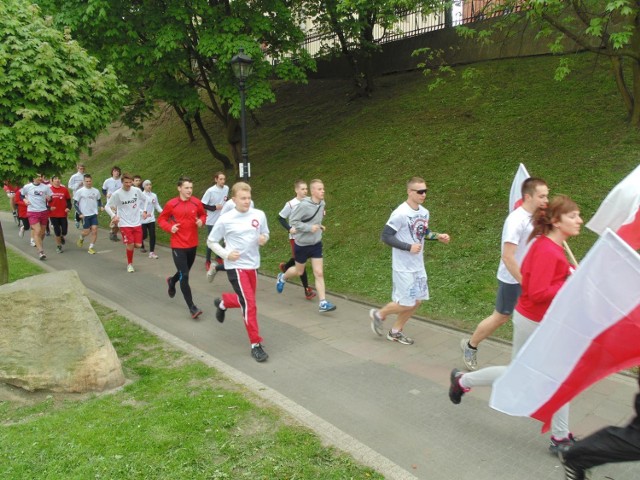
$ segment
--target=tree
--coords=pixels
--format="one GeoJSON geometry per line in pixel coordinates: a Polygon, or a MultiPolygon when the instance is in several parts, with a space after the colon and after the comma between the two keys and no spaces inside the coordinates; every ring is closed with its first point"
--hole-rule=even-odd
{"type": "Polygon", "coordinates": [[[313,19],[315,32],[326,38],[337,38],[337,43],[332,46],[327,44],[321,54],[343,55],[352,70],[355,91],[357,95],[370,96],[375,88],[372,59],[374,53],[380,49],[379,43],[382,38],[375,38],[374,28],[377,24],[384,32],[392,31],[402,13],[420,8],[425,15],[438,8],[443,9],[449,2],[441,0],[307,0],[305,7],[306,16],[313,19]]]}
{"type": "Polygon", "coordinates": [[[244,2],[225,0],[153,0],[141,1],[119,0],[48,0],[48,7],[60,25],[68,26],[86,47],[106,63],[113,64],[119,76],[132,92],[125,117],[129,125],[137,125],[153,112],[154,101],[160,100],[171,106],[181,119],[189,136],[193,138],[193,123],[204,139],[212,155],[227,169],[232,167],[228,157],[219,148],[220,143],[203,123],[202,113],[208,109],[222,126],[236,166],[241,163],[239,143],[239,94],[229,63],[240,47],[254,59],[254,72],[247,85],[247,109],[254,110],[275,98],[271,85],[272,77],[295,81],[306,81],[306,70],[314,65],[309,56],[301,47],[303,35],[294,16],[296,0],[255,0],[244,2]]]}
{"type": "MultiPolygon", "coordinates": [[[[60,172],[73,166],[80,154],[119,113],[127,92],[110,68],[97,69],[97,60],[92,57],[67,35],[53,28],[50,22],[41,17],[38,7],[22,0],[4,0],[0,4],[0,177],[16,181],[32,177],[37,172],[51,174],[60,172]]],[[[0,255],[0,282],[7,279],[8,266],[6,255],[0,255]]],[[[0,225],[0,244],[5,244],[0,225]]]]}
{"type": "MultiPolygon", "coordinates": [[[[549,48],[552,53],[564,53],[569,42],[575,44],[578,48],[608,59],[611,66],[611,70],[628,115],[630,123],[636,127],[640,126],[640,1],[618,0],[501,0],[494,2],[487,2],[485,9],[488,17],[493,16],[498,12],[522,10],[523,14],[505,15],[488,27],[481,27],[477,29],[463,27],[459,30],[464,35],[478,38],[485,41],[497,30],[513,29],[514,23],[522,22],[539,31],[538,36],[551,38],[549,48]]],[[[560,61],[555,77],[562,80],[570,71],[570,62],[565,56],[560,61]]]]}

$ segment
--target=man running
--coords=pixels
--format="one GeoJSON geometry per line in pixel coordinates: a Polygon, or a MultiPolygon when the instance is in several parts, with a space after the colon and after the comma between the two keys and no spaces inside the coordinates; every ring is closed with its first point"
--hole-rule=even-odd
{"type": "MultiPolygon", "coordinates": [[[[121,175],[121,169],[117,166],[113,166],[111,173],[111,177],[107,178],[103,183],[102,188],[102,192],[106,197],[106,201],[108,201],[112,194],[122,186],[121,175]]],[[[115,242],[119,241],[117,236],[118,230],[118,226],[111,224],[110,240],[115,242]]]]}
{"type": "Polygon", "coordinates": [[[425,180],[419,177],[413,177],[407,183],[407,200],[393,211],[381,234],[381,240],[392,248],[392,276],[393,282],[392,301],[380,309],[370,309],[371,328],[378,335],[383,336],[383,323],[388,315],[397,314],[396,321],[387,334],[386,339],[405,345],[412,345],[415,341],[403,333],[404,326],[419,307],[422,301],[429,299],[428,281],[424,261],[424,240],[439,241],[447,245],[450,240],[449,234],[432,232],[429,228],[430,212],[422,206],[426,198],[427,188],[425,180]]]}
{"type": "MultiPolygon", "coordinates": [[[[225,185],[226,177],[224,173],[220,171],[214,175],[214,185],[207,189],[202,198],[202,203],[207,213],[206,224],[207,234],[210,233],[219,217],[229,194],[229,187],[225,185]]],[[[207,272],[208,279],[211,280],[215,274],[215,268],[211,269],[211,250],[207,245],[206,254],[205,268],[207,272]]]]}
{"type": "Polygon", "coordinates": [[[498,286],[495,308],[492,314],[480,322],[470,338],[463,338],[460,343],[463,354],[463,361],[468,370],[477,370],[477,349],[480,343],[491,335],[502,325],[510,319],[521,292],[521,279],[520,266],[528,249],[528,238],[533,228],[531,218],[537,208],[543,208],[547,205],[549,189],[543,179],[531,177],[523,182],[521,190],[523,201],[521,205],[508,215],[503,227],[501,246],[501,258],[497,272],[498,286]]]}
{"type": "Polygon", "coordinates": [[[92,255],[96,254],[95,245],[97,240],[98,224],[98,214],[102,207],[101,195],[98,189],[94,188],[92,178],[90,174],[84,174],[84,186],[76,190],[73,198],[74,202],[74,207],[82,224],[82,229],[81,234],[76,244],[79,248],[83,247],[85,237],[91,235],[88,253],[92,255]]]}
{"type": "Polygon", "coordinates": [[[127,272],[131,273],[136,272],[133,263],[134,248],[140,248],[142,244],[142,228],[141,226],[142,218],[146,218],[146,197],[144,197],[141,190],[133,185],[133,178],[130,174],[126,173],[122,176],[122,187],[114,192],[110,197],[105,207],[106,211],[112,219],[111,223],[119,228],[121,233],[123,242],[126,248],[127,266],[127,272]]]}
{"type": "Polygon", "coordinates": [[[32,237],[38,252],[39,260],[46,260],[46,255],[43,248],[43,243],[49,219],[47,203],[52,199],[52,192],[50,187],[42,182],[42,175],[38,172],[34,177],[32,182],[24,186],[21,190],[21,194],[25,204],[27,205],[27,213],[30,225],[32,229],[32,237]]]}
{"type": "Polygon", "coordinates": [[[144,241],[148,236],[149,240],[149,259],[158,259],[158,255],[155,253],[156,237],[156,223],[155,212],[161,213],[162,211],[157,195],[152,190],[152,182],[148,179],[143,182],[143,194],[146,199],[146,209],[147,217],[142,219],[143,239],[143,243],[141,248],[141,252],[144,252],[144,241]]]}
{"type": "Polygon", "coordinates": [[[181,177],[177,185],[179,196],[172,199],[167,202],[158,218],[158,223],[161,228],[171,234],[170,242],[173,260],[177,270],[173,276],[167,277],[168,294],[171,299],[176,295],[175,285],[179,282],[182,293],[192,318],[197,319],[203,312],[194,304],[189,283],[189,272],[195,260],[198,243],[198,229],[204,225],[206,220],[206,213],[200,200],[192,197],[193,185],[190,177],[181,177]]]}
{"type": "Polygon", "coordinates": [[[59,176],[55,175],[51,179],[51,183],[50,188],[52,192],[52,198],[49,204],[50,209],[49,214],[49,219],[53,227],[56,243],[56,253],[62,253],[68,229],[68,221],[67,217],[72,205],[69,190],[62,184],[59,176]]]}
{"type": "MultiPolygon", "coordinates": [[[[287,202],[279,213],[279,223],[288,231],[292,257],[286,262],[281,262],[278,267],[283,274],[286,270],[295,265],[295,242],[294,240],[296,232],[295,228],[288,223],[289,218],[292,212],[307,195],[308,189],[306,182],[303,180],[297,180],[294,184],[294,189],[296,193],[296,197],[287,202]]],[[[304,271],[300,278],[303,286],[306,300],[312,300],[317,294],[309,287],[307,274],[305,265],[304,271]]]]}
{"type": "Polygon", "coordinates": [[[250,207],[251,203],[251,188],[247,183],[239,182],[233,185],[232,196],[236,205],[234,210],[220,217],[208,237],[207,243],[212,250],[224,260],[225,269],[235,293],[224,293],[213,301],[216,308],[216,318],[220,323],[224,322],[226,310],[230,308],[241,308],[244,321],[251,345],[251,355],[257,362],[264,362],[268,357],[261,344],[262,338],[259,334],[256,300],[257,278],[257,270],[260,266],[260,258],[259,247],[265,245],[269,238],[269,230],[264,212],[250,207]],[[225,247],[220,243],[224,239],[225,247]]]}
{"type": "MultiPolygon", "coordinates": [[[[73,174],[70,178],[68,182],[68,189],[72,198],[77,190],[83,186],[84,184],[85,165],[82,163],[77,163],[77,172],[73,174]]],[[[80,219],[76,210],[75,217],[75,225],[77,229],[80,228],[80,219]]]]}
{"type": "Polygon", "coordinates": [[[320,299],[319,306],[319,313],[334,311],[337,307],[326,299],[323,265],[322,235],[326,228],[322,223],[325,213],[325,204],[324,200],[325,192],[323,182],[317,178],[310,182],[311,197],[305,197],[294,210],[289,218],[291,226],[295,228],[296,234],[294,241],[294,250],[295,264],[284,272],[278,275],[276,287],[278,293],[282,293],[287,280],[294,276],[300,276],[304,273],[307,260],[311,259],[312,270],[314,274],[318,295],[320,299]]]}

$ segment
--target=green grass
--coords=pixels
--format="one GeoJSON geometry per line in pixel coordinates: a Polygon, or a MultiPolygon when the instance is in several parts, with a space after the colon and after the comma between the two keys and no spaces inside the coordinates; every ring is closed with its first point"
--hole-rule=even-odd
{"type": "MultiPolygon", "coordinates": [[[[383,478],[372,470],[358,465],[348,456],[322,445],[317,436],[298,425],[280,411],[265,404],[244,389],[230,382],[213,369],[165,344],[115,312],[97,304],[93,304],[123,364],[128,383],[115,392],[97,395],[30,394],[4,386],[5,391],[11,391],[12,401],[3,400],[0,390],[0,478],[8,480],[32,478],[45,479],[236,479],[364,479],[383,478]]],[[[28,275],[30,262],[17,256],[10,259],[11,269],[23,276],[28,275]]]]}
{"type": "MultiPolygon", "coordinates": [[[[453,242],[447,246],[431,242],[425,251],[431,298],[418,313],[447,324],[469,330],[493,310],[501,228],[507,212],[508,191],[519,162],[523,162],[532,174],[546,178],[553,193],[569,193],[579,204],[587,220],[611,188],[638,164],[640,141],[637,131],[627,125],[622,105],[608,70],[587,54],[574,56],[574,73],[562,82],[552,80],[557,58],[544,57],[488,62],[476,65],[477,76],[471,89],[458,76],[430,93],[427,81],[419,72],[381,77],[373,99],[350,100],[350,81],[313,79],[307,86],[278,85],[277,102],[256,113],[262,125],[251,125],[248,134],[255,204],[267,213],[272,233],[271,241],[262,250],[262,272],[275,274],[278,263],[289,256],[286,234],[277,222],[277,212],[292,195],[295,178],[323,178],[327,191],[327,207],[325,245],[326,284],[329,290],[377,304],[388,302],[391,287],[390,250],[379,242],[379,234],[392,209],[406,199],[405,180],[414,175],[426,177],[430,190],[425,204],[432,214],[431,229],[450,233],[453,242]]],[[[98,179],[105,179],[113,163],[152,180],[162,202],[175,194],[174,182],[181,173],[194,177],[196,194],[203,194],[219,164],[210,158],[201,139],[189,145],[179,120],[167,113],[148,126],[142,135],[134,135],[131,141],[112,141],[116,136],[102,138],[87,163],[98,179]]],[[[569,242],[579,260],[597,238],[585,229],[583,235],[569,242]]],[[[215,139],[223,146],[224,134],[212,127],[215,139]]],[[[501,328],[499,335],[510,339],[510,330],[501,328]]]]}

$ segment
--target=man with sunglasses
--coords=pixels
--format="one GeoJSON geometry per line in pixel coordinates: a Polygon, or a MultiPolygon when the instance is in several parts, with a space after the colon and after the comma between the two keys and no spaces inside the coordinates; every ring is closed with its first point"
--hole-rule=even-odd
{"type": "Polygon", "coordinates": [[[424,264],[424,240],[436,240],[446,244],[451,240],[448,234],[432,232],[429,228],[430,212],[422,206],[426,198],[427,188],[425,180],[419,177],[412,177],[407,184],[407,200],[393,211],[381,234],[381,240],[392,248],[392,262],[393,282],[392,301],[380,309],[370,309],[371,329],[379,336],[384,335],[383,323],[387,316],[395,314],[397,319],[385,337],[390,341],[410,346],[415,341],[403,333],[404,326],[423,301],[429,299],[427,276],[424,264]]]}

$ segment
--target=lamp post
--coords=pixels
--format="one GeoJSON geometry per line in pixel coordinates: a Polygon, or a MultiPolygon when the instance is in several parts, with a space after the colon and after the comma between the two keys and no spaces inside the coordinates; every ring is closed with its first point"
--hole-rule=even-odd
{"type": "Polygon", "coordinates": [[[239,49],[238,54],[233,57],[230,62],[235,76],[238,82],[238,86],[240,94],[241,106],[241,152],[242,162],[240,166],[240,176],[244,181],[248,182],[250,177],[250,166],[248,158],[246,127],[245,92],[246,80],[251,75],[253,60],[249,56],[244,53],[244,49],[239,49]]]}

